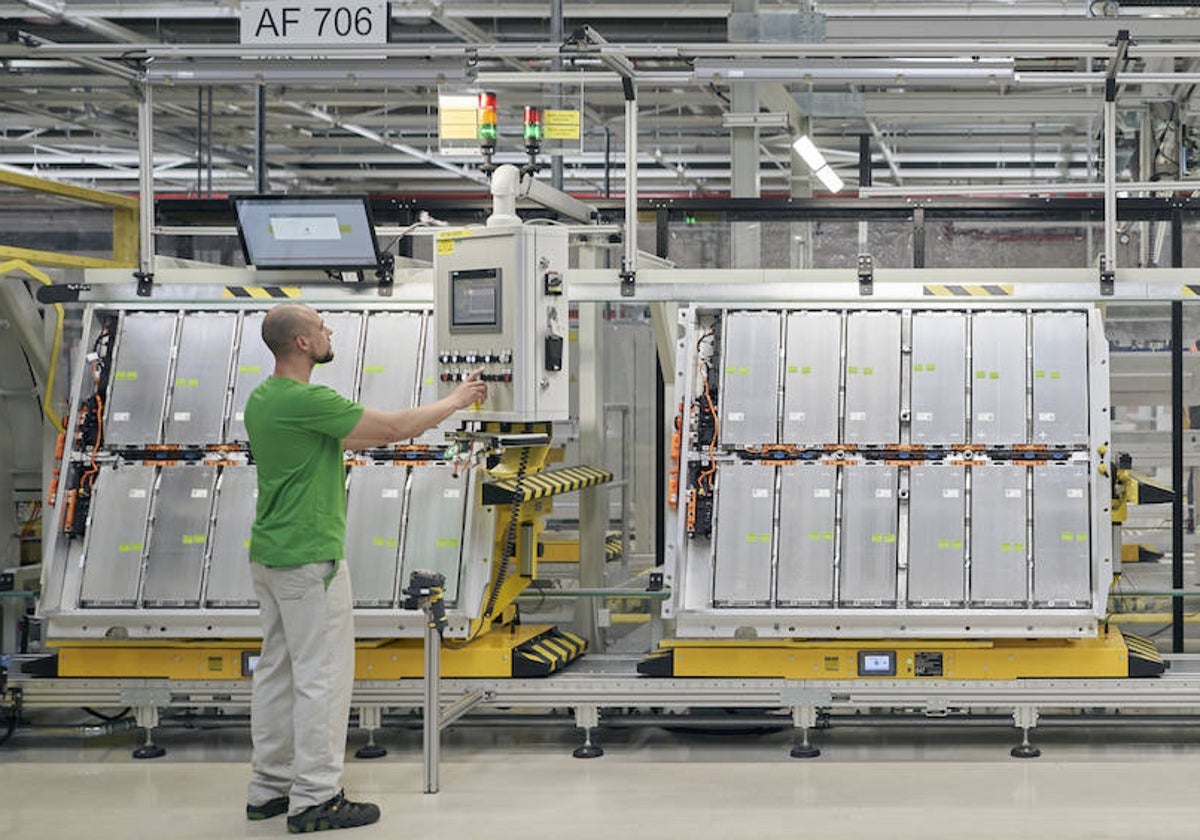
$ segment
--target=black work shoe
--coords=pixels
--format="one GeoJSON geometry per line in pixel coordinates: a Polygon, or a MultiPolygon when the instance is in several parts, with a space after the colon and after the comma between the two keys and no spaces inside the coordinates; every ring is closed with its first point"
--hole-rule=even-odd
{"type": "Polygon", "coordinates": [[[288,796],[281,796],[269,800],[259,805],[246,804],[246,819],[255,821],[269,819],[284,813],[288,810],[289,800],[288,796]]]}
{"type": "Polygon", "coordinates": [[[376,804],[353,802],[346,799],[343,791],[321,805],[314,805],[287,819],[288,831],[292,833],[303,833],[326,830],[350,828],[372,824],[380,819],[380,810],[376,804]]]}

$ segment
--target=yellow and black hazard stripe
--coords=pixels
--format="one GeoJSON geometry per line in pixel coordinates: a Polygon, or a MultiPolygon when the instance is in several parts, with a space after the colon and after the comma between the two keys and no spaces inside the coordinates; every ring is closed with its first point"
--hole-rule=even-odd
{"type": "Polygon", "coordinates": [[[514,479],[505,479],[487,483],[483,488],[483,503],[487,505],[509,504],[515,501],[528,501],[569,492],[612,481],[613,476],[610,471],[588,466],[576,466],[524,476],[520,480],[520,495],[517,489],[518,481],[514,479]]]}
{"type": "Polygon", "coordinates": [[[1165,672],[1166,666],[1162,657],[1155,645],[1150,639],[1122,631],[1122,636],[1127,648],[1129,677],[1157,676],[1165,672]]]}
{"type": "Polygon", "coordinates": [[[1187,297],[1200,296],[1200,285],[1189,284],[1182,287],[1182,296],[1187,297]]]}
{"type": "Polygon", "coordinates": [[[232,298],[266,300],[271,299],[292,299],[301,297],[301,288],[297,286],[225,286],[224,291],[224,297],[232,298]]]}
{"type": "Polygon", "coordinates": [[[638,673],[644,676],[657,677],[669,677],[674,676],[674,648],[660,648],[650,652],[638,663],[637,668],[638,673]]]}
{"type": "Polygon", "coordinates": [[[579,657],[586,651],[587,645],[586,640],[575,634],[555,628],[549,628],[544,632],[520,645],[513,651],[512,677],[535,677],[546,676],[563,668],[579,657]]]}
{"type": "Polygon", "coordinates": [[[923,288],[923,295],[928,296],[957,297],[1005,297],[1014,295],[1014,286],[1010,284],[958,285],[925,284],[923,288]]]}
{"type": "Polygon", "coordinates": [[[623,546],[620,534],[618,534],[608,536],[605,543],[605,551],[606,561],[612,561],[621,557],[623,553],[623,546]]]}

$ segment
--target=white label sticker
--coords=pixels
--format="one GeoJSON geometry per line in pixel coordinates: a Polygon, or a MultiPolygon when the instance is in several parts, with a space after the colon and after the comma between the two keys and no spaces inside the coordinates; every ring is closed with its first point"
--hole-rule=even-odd
{"type": "Polygon", "coordinates": [[[1067,491],[1067,497],[1074,499],[1080,499],[1084,497],[1084,493],[1083,489],[1079,488],[1069,488],[1067,491]]]}
{"type": "Polygon", "coordinates": [[[933,414],[930,412],[916,412],[915,417],[916,421],[921,422],[932,422],[933,418],[933,414]]]}
{"type": "Polygon", "coordinates": [[[806,413],[801,411],[788,412],[788,420],[791,422],[803,422],[806,417],[806,413]]]}
{"type": "Polygon", "coordinates": [[[956,499],[960,497],[960,492],[958,488],[944,488],[942,494],[944,498],[949,498],[956,499]]]}
{"type": "MultiPolygon", "coordinates": [[[[345,5],[311,2],[307,0],[245,0],[241,4],[240,43],[273,46],[367,44],[387,44],[388,20],[387,4],[377,0],[345,5]]],[[[273,224],[276,239],[280,239],[278,226],[273,224]]],[[[337,220],[331,216],[335,232],[337,228],[337,220]]]]}
{"type": "Polygon", "coordinates": [[[191,412],[173,412],[173,420],[177,422],[190,422],[191,418],[191,412]]]}
{"type": "Polygon", "coordinates": [[[888,499],[892,498],[893,493],[890,488],[877,488],[875,491],[875,498],[882,499],[888,499]]]}
{"type": "Polygon", "coordinates": [[[244,422],[244,411],[236,411],[235,414],[235,420],[238,422],[244,422]]]}
{"type": "Polygon", "coordinates": [[[129,491],[128,497],[133,499],[137,499],[146,498],[147,494],[147,490],[140,488],[134,488],[129,491]]]}
{"type": "Polygon", "coordinates": [[[770,491],[766,488],[752,488],[752,493],[751,491],[752,498],[759,499],[770,498],[770,491]]]}
{"type": "Polygon", "coordinates": [[[814,498],[822,498],[826,499],[832,497],[832,490],[829,488],[814,488],[814,498]]]}
{"type": "Polygon", "coordinates": [[[1038,417],[1039,422],[1054,422],[1056,418],[1056,414],[1053,412],[1039,412],[1038,417]]]}
{"type": "Polygon", "coordinates": [[[190,497],[194,499],[208,498],[208,490],[205,488],[193,488],[190,492],[190,497]]]}
{"type": "Polygon", "coordinates": [[[113,412],[111,419],[112,422],[126,422],[130,420],[130,412],[113,412]]]}
{"type": "Polygon", "coordinates": [[[977,421],[982,422],[995,422],[995,414],[992,412],[979,412],[976,417],[977,421]]]}
{"type": "Polygon", "coordinates": [[[730,422],[743,422],[745,418],[745,414],[742,412],[729,412],[727,415],[727,420],[730,422]]]}
{"type": "Polygon", "coordinates": [[[382,488],[381,497],[387,499],[399,499],[400,493],[398,488],[382,488]]]}
{"type": "Polygon", "coordinates": [[[1004,498],[1017,499],[1022,498],[1022,491],[1018,488],[1006,488],[1004,492],[1004,498]]]}
{"type": "Polygon", "coordinates": [[[849,419],[852,421],[856,421],[861,422],[866,420],[867,416],[866,412],[860,411],[851,411],[849,414],[849,419]]]}
{"type": "Polygon", "coordinates": [[[448,488],[443,491],[443,497],[449,499],[457,499],[461,497],[461,489],[457,488],[448,488]]]}

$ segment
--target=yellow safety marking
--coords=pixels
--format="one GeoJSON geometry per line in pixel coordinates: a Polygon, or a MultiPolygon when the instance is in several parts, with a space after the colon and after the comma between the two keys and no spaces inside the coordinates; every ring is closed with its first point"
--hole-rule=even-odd
{"type": "Polygon", "coordinates": [[[297,286],[228,286],[224,288],[223,296],[229,298],[254,299],[259,300],[300,298],[301,294],[301,288],[297,286]]]}
{"type": "Polygon", "coordinates": [[[1182,295],[1185,297],[1200,296],[1200,285],[1184,285],[1182,289],[1182,295]]]}
{"type": "Polygon", "coordinates": [[[923,295],[930,296],[963,297],[967,296],[984,297],[1013,296],[1014,286],[1010,284],[954,285],[931,284],[923,285],[923,295]]]}

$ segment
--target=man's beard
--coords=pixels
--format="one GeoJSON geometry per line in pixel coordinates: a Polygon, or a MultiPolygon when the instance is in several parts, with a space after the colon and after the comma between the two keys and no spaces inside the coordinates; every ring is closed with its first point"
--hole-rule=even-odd
{"type": "Polygon", "coordinates": [[[315,364],[325,364],[331,362],[334,357],[334,353],[332,347],[329,348],[325,354],[319,356],[313,355],[312,359],[315,364]]]}

